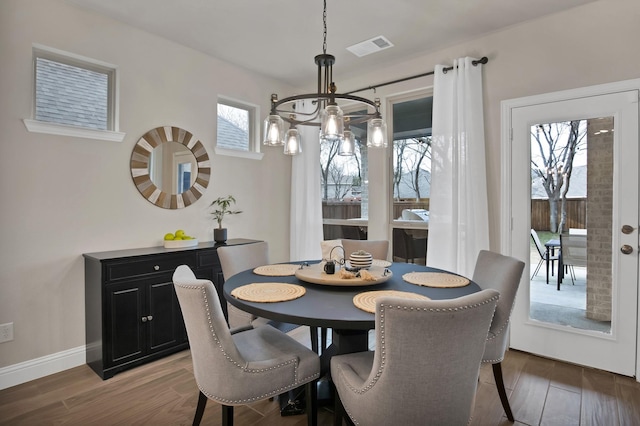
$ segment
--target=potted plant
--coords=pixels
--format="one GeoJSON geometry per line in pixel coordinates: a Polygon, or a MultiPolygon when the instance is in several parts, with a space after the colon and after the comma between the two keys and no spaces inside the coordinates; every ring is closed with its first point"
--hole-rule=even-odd
{"type": "Polygon", "coordinates": [[[227,239],[227,229],[222,227],[222,221],[225,216],[242,213],[242,210],[230,210],[231,205],[236,203],[235,198],[231,195],[224,197],[219,197],[211,203],[210,207],[215,207],[215,209],[212,213],[219,226],[214,229],[214,240],[218,243],[224,243],[227,239]]]}

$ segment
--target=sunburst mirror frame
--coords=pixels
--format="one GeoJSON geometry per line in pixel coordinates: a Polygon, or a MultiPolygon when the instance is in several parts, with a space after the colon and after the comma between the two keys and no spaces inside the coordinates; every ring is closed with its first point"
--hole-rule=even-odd
{"type": "Polygon", "coordinates": [[[184,208],[192,204],[202,196],[209,184],[211,172],[211,163],[204,145],[189,132],[181,128],[170,126],[161,126],[153,129],[144,134],[135,145],[131,157],[130,165],[132,177],[135,185],[144,198],[156,206],[167,209],[179,209],[184,208]],[[182,144],[190,150],[196,159],[198,170],[194,184],[182,194],[170,194],[159,189],[152,181],[150,177],[150,163],[152,150],[165,142],[176,142],[182,144]]]}

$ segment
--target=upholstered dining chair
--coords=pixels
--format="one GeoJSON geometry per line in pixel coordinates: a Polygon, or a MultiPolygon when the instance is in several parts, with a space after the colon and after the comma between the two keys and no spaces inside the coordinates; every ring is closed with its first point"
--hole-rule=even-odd
{"type": "Polygon", "coordinates": [[[306,384],[307,425],[317,424],[316,384],[320,371],[320,361],[318,355],[282,332],[268,325],[251,328],[232,334],[226,323],[217,293],[211,281],[196,278],[188,266],[180,265],[173,274],[174,286],[182,312],[190,345],[195,379],[199,390],[199,397],[193,424],[199,426],[208,398],[222,404],[222,425],[233,425],[233,407],[269,398],[306,384]]]}
{"type": "MultiPolygon", "coordinates": [[[[256,267],[269,264],[268,246],[268,242],[256,242],[258,243],[219,247],[217,251],[225,281],[234,275],[245,270],[256,267]]],[[[251,325],[261,325],[267,323],[267,320],[243,311],[232,305],[227,302],[228,322],[230,328],[245,327],[251,325]]]]}
{"type": "Polygon", "coordinates": [[[480,365],[489,328],[499,295],[495,290],[484,290],[473,294],[450,300],[417,300],[394,297],[381,297],[376,300],[375,332],[376,350],[335,356],[331,360],[331,376],[336,389],[334,425],[341,425],[344,411],[356,425],[460,425],[468,423],[473,409],[480,365]]]}
{"type": "Polygon", "coordinates": [[[514,305],[516,293],[520,283],[525,264],[521,261],[511,257],[488,251],[482,249],[478,256],[473,275],[473,281],[483,289],[492,289],[498,291],[500,295],[495,314],[491,324],[482,360],[483,363],[491,363],[498,393],[506,415],[509,420],[513,422],[514,420],[510,405],[507,397],[502,374],[501,362],[504,358],[509,334],[510,315],[514,305]]]}
{"type": "Polygon", "coordinates": [[[386,260],[388,256],[389,242],[388,240],[360,240],[342,239],[342,245],[344,249],[344,255],[347,260],[352,253],[360,250],[364,250],[370,253],[374,259],[386,260]]]}

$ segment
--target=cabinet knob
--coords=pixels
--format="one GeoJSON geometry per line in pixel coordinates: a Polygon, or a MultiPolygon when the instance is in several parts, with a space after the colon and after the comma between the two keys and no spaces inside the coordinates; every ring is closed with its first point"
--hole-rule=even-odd
{"type": "Polygon", "coordinates": [[[153,320],[153,316],[152,315],[148,315],[150,316],[147,316],[148,321],[152,321],[153,320]]]}
{"type": "Polygon", "coordinates": [[[147,317],[145,316],[144,316],[141,318],[142,322],[146,322],[147,321],[147,317]]]}
{"type": "Polygon", "coordinates": [[[155,271],[157,271],[161,268],[157,265],[155,265],[154,268],[155,271]]]}

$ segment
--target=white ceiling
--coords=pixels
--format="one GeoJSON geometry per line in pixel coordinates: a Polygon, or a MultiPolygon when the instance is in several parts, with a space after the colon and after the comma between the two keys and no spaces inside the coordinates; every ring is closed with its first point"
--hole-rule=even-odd
{"type": "MultiPolygon", "coordinates": [[[[322,52],[323,33],[322,20],[323,0],[66,0],[67,2],[108,16],[245,68],[265,74],[296,86],[315,86],[316,70],[313,57],[322,52]]],[[[441,49],[513,25],[594,1],[590,0],[340,0],[327,0],[327,53],[335,55],[334,80],[355,76],[359,71],[441,49]],[[394,47],[360,58],[347,51],[348,46],[370,39],[382,34],[393,43],[394,47]]]]}

